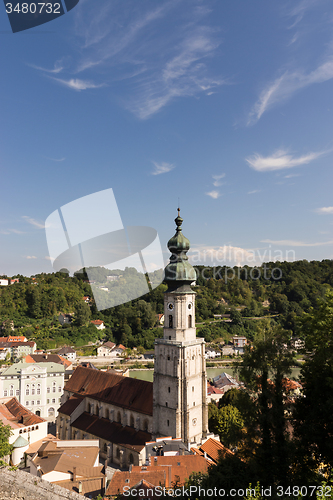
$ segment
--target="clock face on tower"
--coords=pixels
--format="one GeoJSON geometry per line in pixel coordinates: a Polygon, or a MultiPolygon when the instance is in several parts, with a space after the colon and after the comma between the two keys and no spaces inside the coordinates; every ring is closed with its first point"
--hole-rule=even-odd
{"type": "Polygon", "coordinates": [[[168,302],[168,308],[171,312],[174,308],[174,304],[170,302],[169,304],[168,302]]]}

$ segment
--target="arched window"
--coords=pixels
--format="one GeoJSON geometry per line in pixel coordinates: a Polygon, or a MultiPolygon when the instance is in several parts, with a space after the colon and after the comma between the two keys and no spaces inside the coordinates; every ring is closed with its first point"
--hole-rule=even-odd
{"type": "Polygon", "coordinates": [[[36,413],[36,415],[40,417],[41,412],[39,411],[41,410],[37,410],[36,413]]]}
{"type": "Polygon", "coordinates": [[[143,430],[147,432],[148,432],[148,424],[149,426],[148,421],[146,418],[143,423],[143,430]]]}
{"type": "Polygon", "coordinates": [[[33,395],[35,395],[35,384],[32,384],[31,393],[33,395]]]}
{"type": "Polygon", "coordinates": [[[103,448],[104,453],[107,453],[107,445],[105,442],[103,448]]]}
{"type": "Polygon", "coordinates": [[[48,409],[48,416],[50,417],[55,415],[55,409],[52,407],[48,409]]]}
{"type": "Polygon", "coordinates": [[[96,416],[99,416],[99,407],[97,403],[96,406],[96,416]]]}
{"type": "Polygon", "coordinates": [[[116,455],[117,459],[120,459],[120,448],[117,448],[116,455]]]}
{"type": "Polygon", "coordinates": [[[39,382],[37,385],[37,395],[40,395],[41,391],[41,385],[39,382]]]}
{"type": "Polygon", "coordinates": [[[119,411],[117,414],[117,422],[120,423],[121,423],[121,414],[119,411]]]}
{"type": "Polygon", "coordinates": [[[188,318],[188,328],[192,328],[192,315],[189,315],[188,318]]]}
{"type": "Polygon", "coordinates": [[[28,383],[26,386],[26,395],[29,395],[30,393],[30,387],[28,383]]]}
{"type": "Polygon", "coordinates": [[[135,463],[134,462],[134,458],[132,453],[130,453],[129,458],[130,465],[131,464],[135,463]]]}
{"type": "Polygon", "coordinates": [[[134,418],[132,414],[130,417],[130,426],[133,427],[134,427],[134,418]]]}
{"type": "Polygon", "coordinates": [[[91,413],[91,405],[92,404],[88,403],[88,408],[87,409],[88,413],[91,413]]]}
{"type": "Polygon", "coordinates": [[[110,419],[110,413],[108,408],[106,408],[105,411],[105,417],[106,419],[110,419]]]}
{"type": "Polygon", "coordinates": [[[169,328],[173,328],[173,316],[171,315],[169,315],[169,328]]]}
{"type": "Polygon", "coordinates": [[[55,393],[56,391],[56,382],[53,382],[52,387],[53,385],[52,390],[52,392],[55,393]]]}
{"type": "Polygon", "coordinates": [[[9,395],[12,396],[14,395],[14,387],[12,384],[10,387],[9,395]]]}

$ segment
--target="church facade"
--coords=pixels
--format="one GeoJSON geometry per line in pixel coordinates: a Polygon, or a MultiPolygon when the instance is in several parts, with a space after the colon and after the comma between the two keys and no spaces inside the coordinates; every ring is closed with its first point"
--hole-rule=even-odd
{"type": "Polygon", "coordinates": [[[176,234],[168,241],[168,247],[172,254],[165,271],[165,278],[168,288],[164,296],[164,338],[155,340],[155,354],[154,383],[147,382],[88,368],[78,367],[64,388],[64,394],[57,421],[57,434],[60,439],[99,439],[101,456],[109,461],[125,467],[131,464],[140,465],[145,462],[145,443],[154,438],[170,436],[174,438],[180,438],[186,445],[193,444],[200,445],[208,436],[208,419],[206,395],[207,385],[204,338],[196,338],[195,317],[195,293],[191,288],[191,283],[196,280],[195,270],[188,261],[187,252],[190,246],[188,239],[182,233],[182,219],[178,213],[176,224],[176,234]]]}
{"type": "Polygon", "coordinates": [[[195,270],[188,261],[187,252],[190,247],[189,241],[182,233],[182,219],[178,212],[178,216],[175,220],[176,224],[176,234],[168,241],[168,247],[171,253],[170,263],[165,268],[165,281],[168,287],[164,297],[164,335],[162,339],[155,339],[155,359],[153,393],[153,433],[155,437],[170,435],[175,438],[181,438],[185,444],[194,443],[200,444],[208,435],[208,416],[206,396],[207,390],[207,383],[204,339],[196,337],[195,318],[195,293],[191,288],[191,283],[196,280],[195,270]]]}

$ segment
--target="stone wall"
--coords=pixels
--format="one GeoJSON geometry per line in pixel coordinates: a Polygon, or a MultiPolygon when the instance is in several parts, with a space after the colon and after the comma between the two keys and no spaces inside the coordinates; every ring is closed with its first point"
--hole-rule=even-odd
{"type": "Polygon", "coordinates": [[[52,484],[28,473],[18,470],[12,471],[5,467],[1,467],[0,470],[0,500],[83,500],[83,496],[65,489],[57,485],[52,484]]]}

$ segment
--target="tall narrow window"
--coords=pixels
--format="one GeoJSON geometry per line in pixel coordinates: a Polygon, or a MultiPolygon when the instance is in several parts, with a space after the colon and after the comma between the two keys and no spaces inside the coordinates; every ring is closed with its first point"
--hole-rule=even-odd
{"type": "Polygon", "coordinates": [[[173,316],[171,315],[169,315],[169,328],[173,328],[173,316]]]}
{"type": "Polygon", "coordinates": [[[189,315],[188,318],[188,328],[192,328],[192,315],[189,315]]]}

